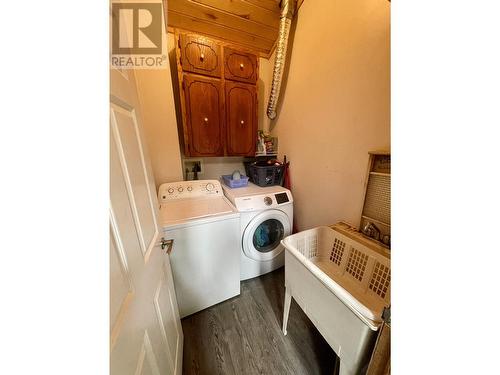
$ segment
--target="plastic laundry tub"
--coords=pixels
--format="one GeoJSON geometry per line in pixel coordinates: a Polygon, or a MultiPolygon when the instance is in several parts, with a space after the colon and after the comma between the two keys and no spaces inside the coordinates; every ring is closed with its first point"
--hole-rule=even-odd
{"type": "Polygon", "coordinates": [[[285,248],[285,295],[283,325],[283,334],[287,334],[287,321],[292,296],[339,357],[340,361],[340,375],[355,375],[362,374],[366,371],[376,338],[377,331],[382,322],[381,316],[383,309],[390,301],[390,259],[329,227],[323,226],[288,236],[282,242],[285,248]]]}

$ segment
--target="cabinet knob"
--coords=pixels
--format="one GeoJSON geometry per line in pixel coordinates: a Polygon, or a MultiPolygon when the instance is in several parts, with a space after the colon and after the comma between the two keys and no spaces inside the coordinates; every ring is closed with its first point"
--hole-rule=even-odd
{"type": "Polygon", "coordinates": [[[201,61],[203,61],[205,57],[203,53],[201,53],[200,58],[201,61]]]}
{"type": "Polygon", "coordinates": [[[240,63],[240,69],[243,70],[244,66],[244,64],[242,63],[240,63]]]}
{"type": "Polygon", "coordinates": [[[205,124],[207,125],[208,123],[208,119],[206,116],[204,119],[205,124]]]}
{"type": "Polygon", "coordinates": [[[244,124],[244,120],[242,120],[239,122],[243,125],[244,124]]]}

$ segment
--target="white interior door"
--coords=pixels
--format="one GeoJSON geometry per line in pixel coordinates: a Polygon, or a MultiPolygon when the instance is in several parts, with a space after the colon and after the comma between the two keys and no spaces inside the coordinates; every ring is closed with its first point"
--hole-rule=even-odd
{"type": "Polygon", "coordinates": [[[154,374],[182,374],[182,358],[183,336],[170,265],[169,255],[159,246],[160,230],[158,226],[158,204],[150,165],[142,135],[140,109],[134,76],[132,70],[118,71],[111,68],[110,131],[110,311],[110,360],[111,374],[123,375],[154,374]]]}

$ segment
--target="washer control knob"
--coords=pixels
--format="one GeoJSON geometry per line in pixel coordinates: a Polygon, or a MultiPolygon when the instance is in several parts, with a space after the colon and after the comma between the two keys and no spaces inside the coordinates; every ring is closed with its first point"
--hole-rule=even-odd
{"type": "Polygon", "coordinates": [[[184,189],[182,188],[184,187],[178,187],[177,191],[178,189],[178,192],[182,193],[180,192],[183,192],[184,189]]]}
{"type": "Polygon", "coordinates": [[[206,186],[206,190],[208,191],[212,191],[214,189],[214,185],[212,183],[208,183],[206,186]]]}
{"type": "Polygon", "coordinates": [[[192,186],[188,186],[187,189],[190,193],[193,189],[193,187],[192,186]]]}
{"type": "Polygon", "coordinates": [[[174,190],[173,188],[169,188],[168,191],[169,194],[171,194],[175,191],[174,190]]]}
{"type": "Polygon", "coordinates": [[[264,199],[264,203],[268,206],[272,204],[272,199],[268,196],[267,195],[264,199]]]}

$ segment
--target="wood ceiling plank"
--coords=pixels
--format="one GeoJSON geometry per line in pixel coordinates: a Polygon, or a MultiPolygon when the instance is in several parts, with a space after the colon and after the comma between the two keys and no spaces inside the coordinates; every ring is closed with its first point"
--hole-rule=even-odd
{"type": "Polygon", "coordinates": [[[250,3],[256,6],[275,12],[279,13],[280,9],[279,4],[280,4],[280,0],[242,0],[245,2],[250,3]]]}
{"type": "Polygon", "coordinates": [[[191,0],[195,3],[207,5],[237,16],[244,19],[251,20],[255,22],[275,28],[279,27],[279,12],[274,12],[242,0],[191,0]]]}
{"type": "Polygon", "coordinates": [[[269,40],[224,26],[185,15],[169,9],[168,12],[168,26],[182,29],[209,36],[211,36],[250,48],[252,50],[268,54],[275,41],[269,40]]]}
{"type": "MultiPolygon", "coordinates": [[[[256,6],[258,6],[266,9],[271,11],[280,13],[280,6],[281,0],[242,0],[242,1],[250,3],[256,6]]],[[[293,0],[296,1],[296,10],[298,10],[302,4],[303,4],[304,0],[293,0]]]]}
{"type": "Polygon", "coordinates": [[[212,7],[184,0],[170,0],[168,3],[168,10],[184,14],[187,16],[220,25],[229,27],[238,30],[234,32],[243,31],[261,38],[267,39],[271,41],[277,40],[278,32],[278,28],[274,28],[266,25],[259,24],[225,12],[220,11],[212,7]]]}

